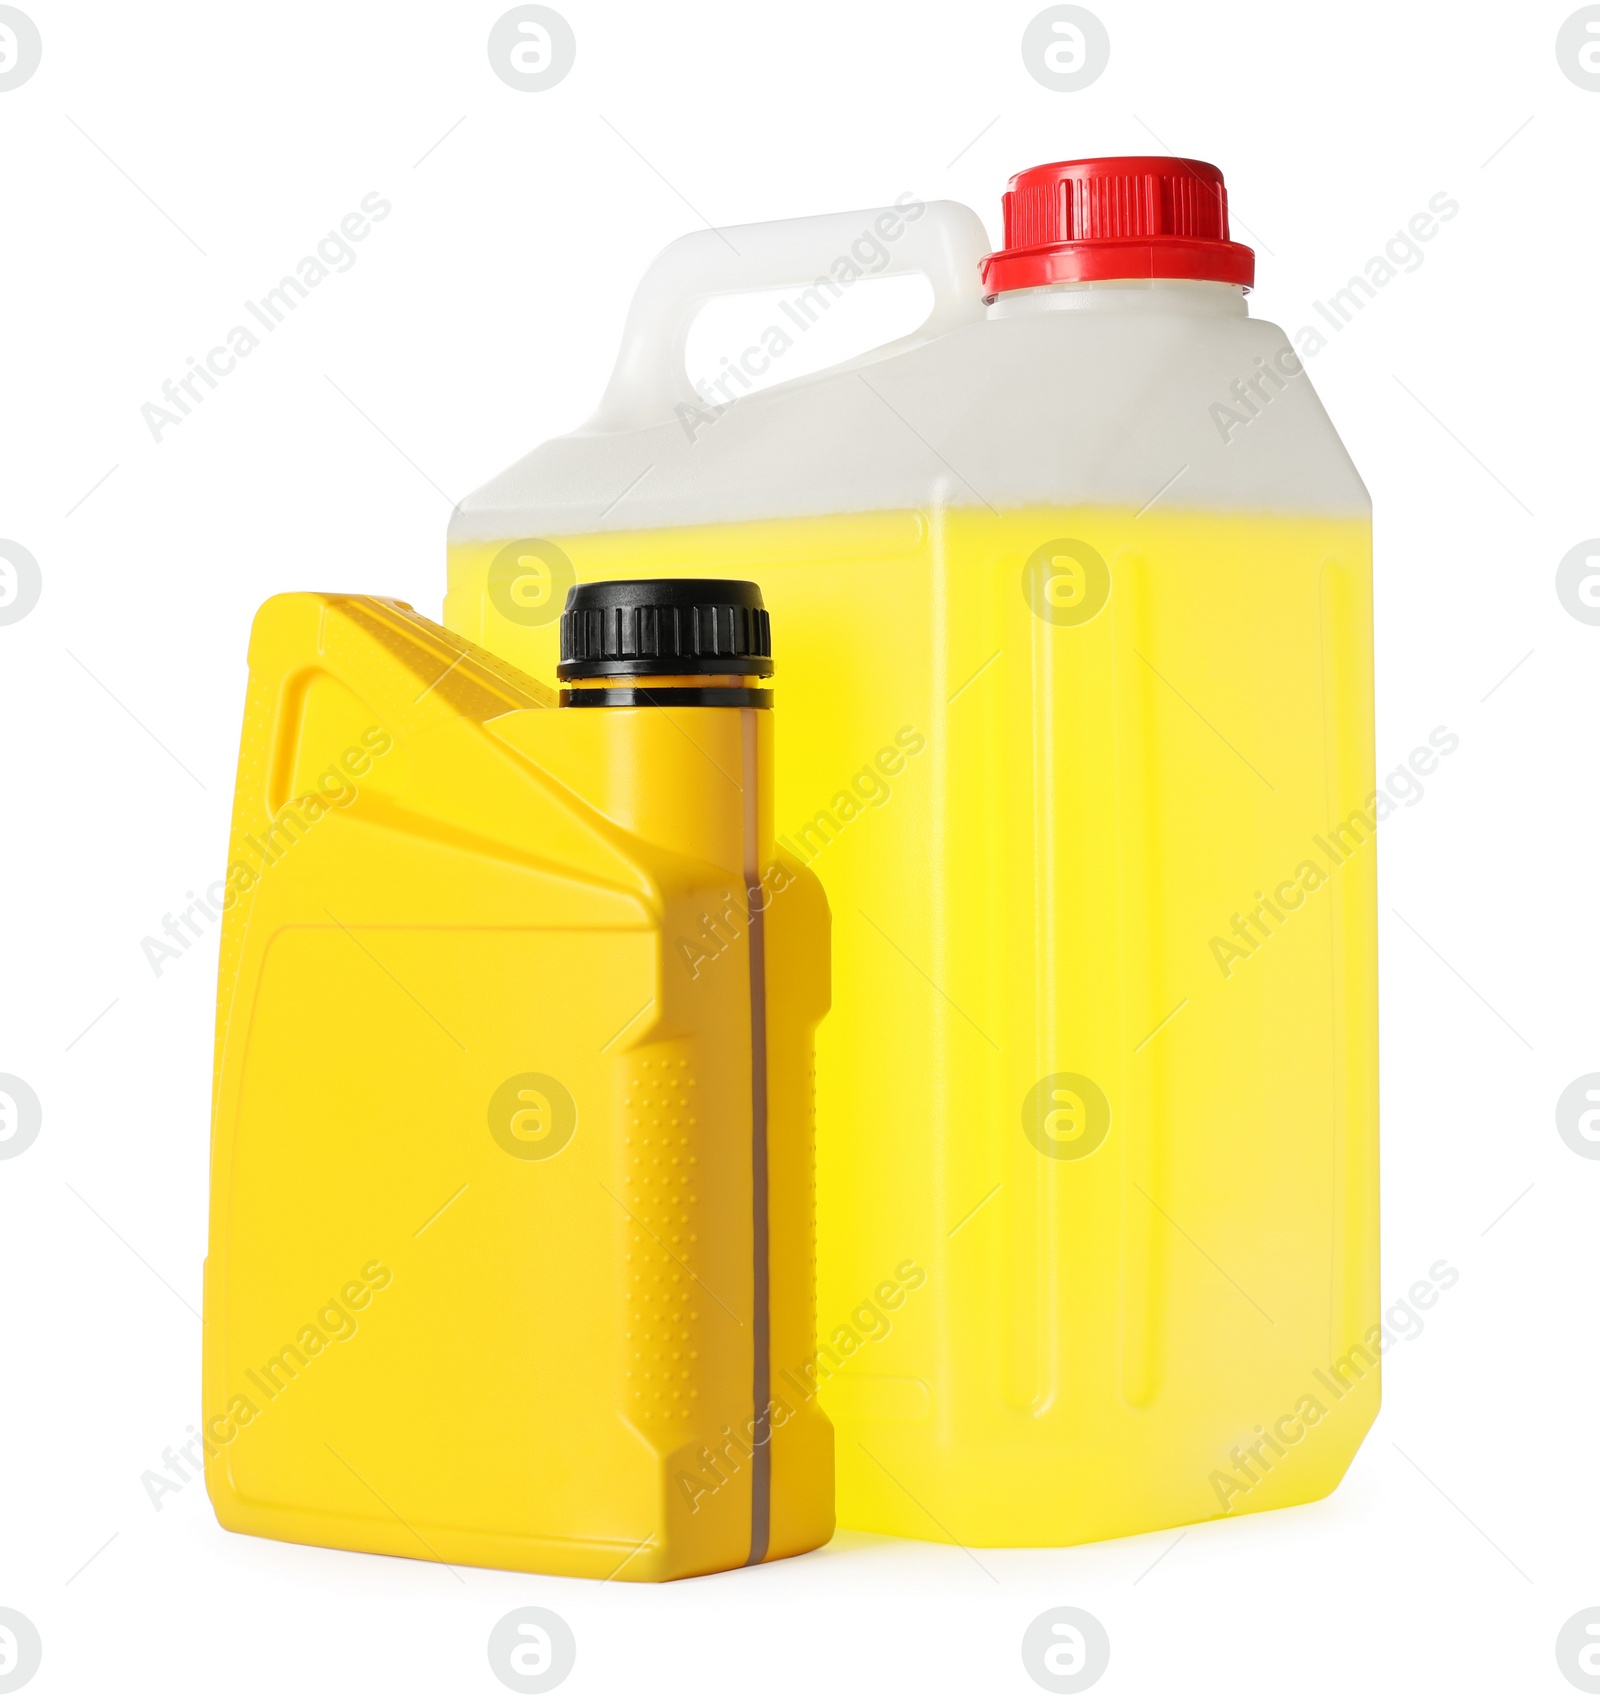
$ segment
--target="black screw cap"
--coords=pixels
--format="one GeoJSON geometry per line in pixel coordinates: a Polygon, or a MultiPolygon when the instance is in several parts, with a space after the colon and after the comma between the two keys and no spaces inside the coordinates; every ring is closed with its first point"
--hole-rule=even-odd
{"type": "Polygon", "coordinates": [[[758,584],[746,580],[663,579],[579,583],[569,591],[560,624],[560,659],[556,674],[562,681],[618,676],[721,674],[770,676],[774,671],[769,618],[758,584]]]}

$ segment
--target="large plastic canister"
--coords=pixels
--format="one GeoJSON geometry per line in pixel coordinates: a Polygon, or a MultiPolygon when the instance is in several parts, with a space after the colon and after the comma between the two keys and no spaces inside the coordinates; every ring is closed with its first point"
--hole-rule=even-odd
{"type": "Polygon", "coordinates": [[[573,599],[561,705],[554,692],[390,600],[304,594],[273,598],[255,621],[227,882],[212,900],[224,909],[205,1312],[204,1433],[209,1493],[224,1527],[257,1535],[431,1560],[644,1581],[722,1570],[815,1548],[833,1532],[832,1433],[805,1376],[813,1341],[811,1043],[828,998],[828,914],[815,878],[772,846],[770,630],[754,584],[586,585],[573,599]]]}
{"type": "Polygon", "coordinates": [[[817,1052],[820,1394],[838,1432],[838,1513],[844,1525],[970,1544],[1060,1544],[1307,1501],[1336,1485],[1378,1410],[1375,827],[1369,498],[1302,368],[1316,345],[1247,315],[1254,255],[1230,239],[1222,175],[1210,164],[1166,157],[1079,161],[1022,172],[1005,195],[1005,247],[992,255],[975,214],[944,201],[695,233],[669,246],[644,273],[599,412],[472,493],[452,519],[445,624],[530,671],[548,670],[565,586],[628,571],[758,577],[782,631],[786,740],[775,815],[779,844],[818,873],[835,915],[833,1011],[817,1052]],[[915,334],[825,371],[752,390],[862,278],[918,272],[931,281],[933,309],[915,334]],[[786,290],[766,332],[699,391],[684,367],[687,332],[704,304],[731,292],[786,290]],[[907,1258],[928,1276],[913,1292],[895,1277],[907,1258]]]}

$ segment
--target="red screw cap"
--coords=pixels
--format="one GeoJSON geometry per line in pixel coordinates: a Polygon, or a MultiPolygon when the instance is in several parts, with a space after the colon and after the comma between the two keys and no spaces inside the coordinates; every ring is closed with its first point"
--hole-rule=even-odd
{"type": "Polygon", "coordinates": [[[1003,200],[1005,246],[980,262],[985,295],[1055,283],[1112,279],[1176,278],[1215,281],[1250,287],[1254,280],[1254,252],[1229,239],[1226,190],[1221,171],[1206,162],[1163,156],[1131,156],[1069,161],[1031,168],[1013,176],[1003,200]]]}

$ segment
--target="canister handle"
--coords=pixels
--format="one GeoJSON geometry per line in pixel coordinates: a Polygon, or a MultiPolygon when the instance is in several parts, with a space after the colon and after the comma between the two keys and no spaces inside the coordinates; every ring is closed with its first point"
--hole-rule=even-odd
{"type": "Polygon", "coordinates": [[[983,316],[979,263],[990,247],[982,223],[969,207],[947,200],[920,204],[904,196],[900,205],[693,232],[669,244],[648,268],[632,300],[617,361],[601,404],[585,429],[622,432],[672,420],[679,405],[706,406],[688,377],[685,361],[687,336],[698,311],[709,301],[724,295],[806,285],[831,275],[842,260],[857,267],[864,278],[925,274],[933,289],[933,310],[908,341],[923,341],[983,316]]]}

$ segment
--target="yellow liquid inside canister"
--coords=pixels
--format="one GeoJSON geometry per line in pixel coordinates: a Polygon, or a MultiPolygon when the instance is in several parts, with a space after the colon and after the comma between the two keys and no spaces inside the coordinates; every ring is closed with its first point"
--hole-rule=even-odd
{"type": "Polygon", "coordinates": [[[581,580],[676,574],[757,579],[783,639],[775,823],[780,849],[821,878],[833,916],[833,1013],[817,1034],[818,1352],[811,1376],[837,1432],[838,1517],[845,1526],[975,1545],[1060,1545],[1313,1500],[1335,1487],[1378,1409],[1376,954],[1370,528],[1365,519],[1041,507],[877,513],[455,546],[445,624],[539,678],[552,677],[564,565],[581,580]]]}

